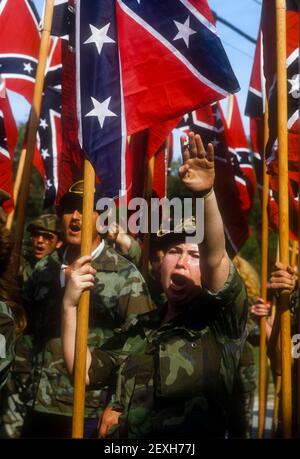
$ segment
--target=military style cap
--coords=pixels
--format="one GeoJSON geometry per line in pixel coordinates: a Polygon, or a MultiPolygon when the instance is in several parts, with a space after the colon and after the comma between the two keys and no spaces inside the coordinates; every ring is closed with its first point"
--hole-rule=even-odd
{"type": "Polygon", "coordinates": [[[196,230],[196,221],[194,216],[185,219],[181,219],[179,223],[176,222],[172,219],[169,221],[167,226],[165,222],[161,225],[159,230],[156,235],[152,238],[153,247],[158,249],[162,249],[174,242],[185,242],[187,236],[191,237],[195,236],[196,230]]]}
{"type": "MultiPolygon", "coordinates": [[[[73,212],[76,210],[82,212],[83,203],[84,185],[84,180],[79,180],[70,186],[69,190],[63,195],[61,199],[58,207],[58,211],[60,214],[73,212]]],[[[94,190],[95,194],[94,195],[94,210],[96,207],[96,203],[99,198],[97,194],[96,190],[94,190]]]]}
{"type": "Polygon", "coordinates": [[[58,217],[54,214],[44,214],[34,220],[28,225],[27,229],[29,232],[33,232],[35,230],[40,230],[54,233],[58,235],[59,236],[61,236],[61,228],[60,223],[58,217]]]}

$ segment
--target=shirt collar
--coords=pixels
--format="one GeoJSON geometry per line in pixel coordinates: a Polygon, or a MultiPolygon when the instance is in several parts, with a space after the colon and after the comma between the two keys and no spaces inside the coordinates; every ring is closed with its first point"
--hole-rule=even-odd
{"type": "MultiPolygon", "coordinates": [[[[98,246],[93,250],[91,254],[92,260],[93,260],[100,256],[104,248],[105,244],[104,240],[102,240],[98,246]]],[[[63,254],[62,259],[62,264],[63,266],[67,266],[68,264],[67,262],[68,246],[67,246],[63,254]]]]}

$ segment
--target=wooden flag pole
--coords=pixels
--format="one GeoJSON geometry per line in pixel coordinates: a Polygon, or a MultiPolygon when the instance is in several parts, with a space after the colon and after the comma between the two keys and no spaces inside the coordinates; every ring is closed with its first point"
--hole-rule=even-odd
{"type": "Polygon", "coordinates": [[[228,128],[230,128],[232,118],[233,108],[233,103],[234,97],[231,93],[229,96],[227,110],[227,116],[226,120],[228,128]]]}
{"type": "MultiPolygon", "coordinates": [[[[268,264],[268,211],[269,189],[269,178],[267,171],[265,157],[265,151],[269,135],[268,126],[268,105],[266,100],[264,115],[264,149],[263,172],[263,183],[262,206],[262,228],[261,251],[261,255],[262,259],[261,264],[261,296],[265,303],[267,300],[267,286],[268,264]]],[[[263,438],[265,426],[266,406],[266,396],[267,392],[266,383],[266,317],[260,317],[260,337],[259,360],[259,409],[258,432],[258,438],[263,438]]]]}
{"type": "Polygon", "coordinates": [[[26,154],[26,150],[27,149],[23,148],[20,155],[16,176],[14,184],[13,194],[14,204],[14,208],[10,214],[8,216],[6,224],[6,228],[10,230],[12,226],[14,216],[18,199],[21,183],[22,178],[24,170],[25,160],[26,154]]]}
{"type": "Polygon", "coordinates": [[[292,247],[290,263],[291,266],[294,267],[297,265],[298,246],[298,241],[294,240],[292,240],[292,247]]]}
{"type": "MultiPolygon", "coordinates": [[[[72,438],[83,438],[84,430],[85,389],[86,383],[86,363],[87,347],[88,329],[90,292],[86,291],[82,293],[77,312],[77,321],[75,351],[74,380],[74,398],[73,413],[72,438]]],[[[81,256],[90,255],[92,243],[92,217],[94,205],[95,172],[89,161],[85,159],[84,166],[84,189],[83,204],[82,223],[81,256]]]]}
{"type": "Polygon", "coordinates": [[[272,418],[271,434],[271,438],[274,438],[277,430],[278,424],[279,407],[280,403],[281,382],[281,376],[276,374],[275,379],[275,387],[274,402],[274,406],[272,418]]]}
{"type": "MultiPolygon", "coordinates": [[[[149,210],[148,214],[149,220],[148,218],[149,231],[143,235],[143,248],[141,266],[141,272],[146,282],[148,278],[148,267],[150,248],[150,221],[151,213],[149,210]]],[[[148,205],[148,209],[150,209],[150,202],[152,194],[153,184],[154,171],[155,159],[154,155],[148,160],[147,167],[147,176],[144,194],[144,198],[148,205]]],[[[147,157],[146,160],[147,162],[147,157]]]]}
{"type": "Polygon", "coordinates": [[[45,71],[50,41],[50,36],[53,14],[54,0],[46,0],[45,14],[40,46],[38,63],[36,77],[36,81],[34,89],[33,100],[30,116],[27,140],[27,151],[25,157],[24,171],[22,177],[17,216],[15,239],[15,245],[14,249],[17,256],[17,270],[19,265],[25,221],[26,207],[28,199],[32,168],[37,129],[40,115],[45,71]]]}
{"type": "MultiPolygon", "coordinates": [[[[286,0],[276,0],[276,20],[277,54],[277,75],[278,85],[277,96],[278,118],[278,157],[279,169],[279,233],[280,261],[288,266],[289,263],[289,213],[288,204],[289,200],[288,191],[288,147],[287,124],[287,82],[286,59],[286,0]]],[[[280,316],[280,326],[282,369],[282,406],[283,438],[290,438],[292,431],[292,404],[291,381],[291,333],[290,324],[289,295],[289,291],[282,291],[279,298],[280,316]]]]}

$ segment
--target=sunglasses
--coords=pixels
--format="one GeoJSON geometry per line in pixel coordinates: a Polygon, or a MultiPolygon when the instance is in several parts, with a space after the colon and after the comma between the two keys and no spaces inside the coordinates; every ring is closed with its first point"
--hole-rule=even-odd
{"type": "Polygon", "coordinates": [[[41,236],[45,241],[49,243],[53,241],[55,237],[56,236],[52,233],[44,231],[40,231],[36,230],[32,232],[31,235],[32,238],[37,238],[41,236]]]}

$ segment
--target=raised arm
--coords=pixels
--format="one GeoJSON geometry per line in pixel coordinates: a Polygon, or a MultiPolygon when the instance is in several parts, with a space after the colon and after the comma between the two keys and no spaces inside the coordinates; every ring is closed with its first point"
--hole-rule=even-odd
{"type": "Polygon", "coordinates": [[[183,137],[181,140],[183,163],[179,170],[179,175],[182,182],[188,190],[194,193],[195,197],[204,199],[204,241],[199,245],[201,277],[202,285],[213,292],[217,292],[222,288],[228,277],[229,273],[230,260],[225,248],[225,240],[223,222],[218,207],[213,188],[215,178],[214,159],[214,149],[212,144],[208,144],[206,152],[199,134],[189,133],[189,141],[188,145],[183,137]]]}

